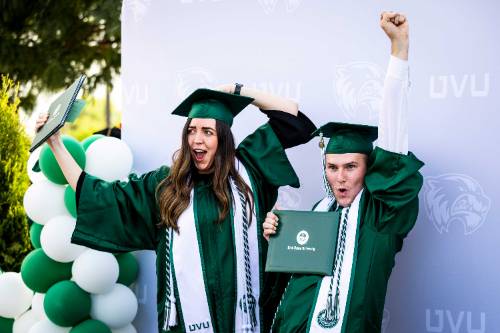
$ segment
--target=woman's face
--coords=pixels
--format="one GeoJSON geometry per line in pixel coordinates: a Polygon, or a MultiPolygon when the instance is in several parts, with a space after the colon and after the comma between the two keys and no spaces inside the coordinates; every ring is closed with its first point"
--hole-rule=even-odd
{"type": "Polygon", "coordinates": [[[187,134],[188,134],[188,143],[190,148],[190,152],[196,167],[200,173],[205,173],[209,171],[213,164],[218,145],[218,141],[216,129],[216,119],[193,118],[190,123],[187,134]]]}

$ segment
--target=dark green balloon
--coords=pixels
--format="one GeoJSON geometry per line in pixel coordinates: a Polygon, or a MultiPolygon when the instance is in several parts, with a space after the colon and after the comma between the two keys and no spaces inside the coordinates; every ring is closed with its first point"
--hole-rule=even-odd
{"type": "Polygon", "coordinates": [[[91,144],[97,140],[101,138],[104,138],[105,136],[101,134],[95,134],[86,138],[86,139],[82,141],[82,145],[85,151],[86,151],[91,144]]]}
{"type": "MultiPolygon", "coordinates": [[[[40,153],[39,161],[41,170],[46,177],[51,181],[58,184],[67,184],[67,181],[62,172],[56,160],[54,155],[48,145],[44,145],[40,153]]],[[[64,145],[73,157],[79,166],[84,170],[86,158],[85,152],[81,144],[75,139],[69,136],[62,136],[62,140],[64,145]]]]}
{"type": "Polygon", "coordinates": [[[0,317],[0,332],[3,333],[12,333],[14,320],[9,318],[0,317]]]}
{"type": "Polygon", "coordinates": [[[97,320],[89,319],[73,327],[70,331],[70,333],[112,333],[111,329],[106,326],[103,322],[97,320]]]}
{"type": "Polygon", "coordinates": [[[73,326],[85,319],[89,317],[91,306],[91,299],[90,294],[81,289],[74,281],[61,281],[52,286],[47,292],[44,299],[44,309],[47,316],[51,321],[57,325],[65,327],[73,326]]]}
{"type": "Polygon", "coordinates": [[[135,282],[137,278],[139,271],[139,265],[136,258],[130,253],[125,253],[123,254],[119,254],[115,256],[118,262],[119,266],[119,276],[117,282],[118,283],[128,286],[135,282]]]}
{"type": "Polygon", "coordinates": [[[35,249],[37,249],[41,248],[40,237],[41,232],[44,226],[37,223],[32,223],[32,224],[30,228],[30,239],[32,244],[35,249]]]}
{"type": "Polygon", "coordinates": [[[22,262],[21,269],[21,275],[23,280],[27,287],[36,292],[41,293],[46,293],[51,286],[57,282],[71,278],[71,271],[72,263],[61,263],[53,260],[46,255],[41,248],[39,248],[29,253],[22,262]]]}
{"type": "Polygon", "coordinates": [[[64,197],[65,206],[73,217],[77,218],[76,203],[76,195],[74,190],[68,185],[65,190],[64,197]]]}

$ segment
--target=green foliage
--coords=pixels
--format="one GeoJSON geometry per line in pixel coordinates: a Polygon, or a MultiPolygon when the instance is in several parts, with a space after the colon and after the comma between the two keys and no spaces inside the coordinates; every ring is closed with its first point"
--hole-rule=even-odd
{"type": "Polygon", "coordinates": [[[86,88],[90,93],[98,84],[111,85],[113,76],[120,72],[120,61],[121,35],[120,20],[121,0],[87,0],[67,1],[45,0],[0,0],[1,7],[0,24],[0,73],[9,74],[13,79],[21,84],[21,107],[29,112],[34,106],[36,97],[41,91],[54,92],[67,87],[81,74],[86,73],[88,77],[86,88]]]}
{"type": "Polygon", "coordinates": [[[26,171],[28,156],[29,140],[19,120],[17,109],[20,101],[17,95],[18,88],[8,77],[2,76],[2,83],[0,91],[0,267],[5,271],[18,271],[24,257],[31,249],[27,220],[23,206],[23,197],[29,185],[29,179],[26,171]]]}

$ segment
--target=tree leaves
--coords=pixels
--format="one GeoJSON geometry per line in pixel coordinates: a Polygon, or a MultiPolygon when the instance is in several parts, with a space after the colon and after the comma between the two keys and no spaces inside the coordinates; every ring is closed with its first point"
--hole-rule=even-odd
{"type": "Polygon", "coordinates": [[[111,85],[113,77],[119,73],[121,64],[120,58],[121,38],[120,13],[122,1],[116,0],[99,1],[94,0],[59,1],[53,0],[0,0],[2,10],[0,17],[0,73],[7,74],[21,85],[20,93],[21,107],[29,112],[33,109],[36,97],[41,91],[54,92],[66,87],[83,73],[89,77],[84,88],[88,93],[101,84],[111,85]]]}

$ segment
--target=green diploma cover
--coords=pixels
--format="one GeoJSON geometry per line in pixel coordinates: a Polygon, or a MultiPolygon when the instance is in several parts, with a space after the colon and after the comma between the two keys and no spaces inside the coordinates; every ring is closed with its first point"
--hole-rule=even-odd
{"type": "Polygon", "coordinates": [[[86,77],[82,75],[51,104],[48,111],[49,117],[44,126],[40,128],[33,141],[29,151],[31,153],[62,127],[66,121],[74,121],[85,104],[83,101],[76,100],[77,95],[86,77]]]}
{"type": "Polygon", "coordinates": [[[273,212],[279,217],[279,222],[277,233],[270,238],[267,258],[265,270],[270,272],[307,273],[325,275],[331,275],[336,248],[339,222],[339,212],[294,211],[291,210],[279,210],[273,212]]]}

